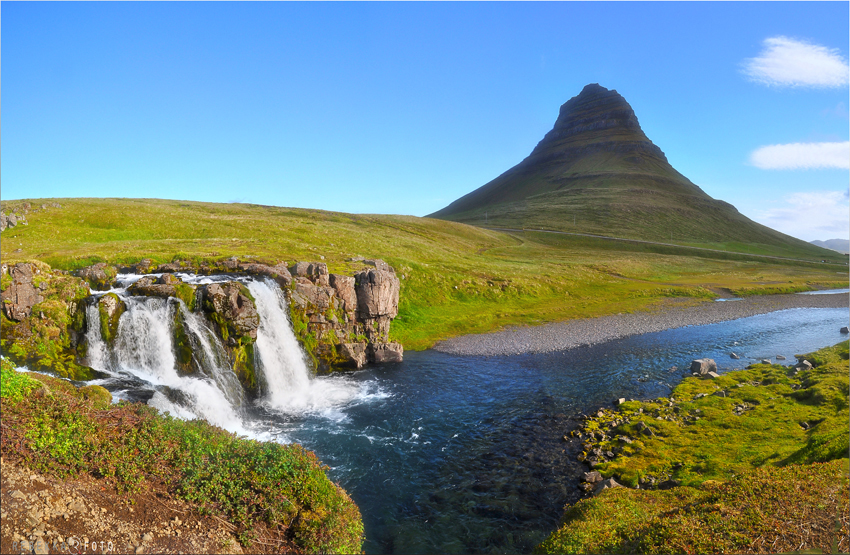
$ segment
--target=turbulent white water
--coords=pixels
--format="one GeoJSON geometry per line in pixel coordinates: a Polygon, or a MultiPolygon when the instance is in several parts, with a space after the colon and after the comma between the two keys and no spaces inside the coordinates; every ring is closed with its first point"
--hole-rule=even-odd
{"type": "MultiPolygon", "coordinates": [[[[120,318],[116,337],[111,347],[105,343],[101,335],[98,307],[95,302],[87,308],[87,335],[89,360],[92,367],[112,375],[102,384],[115,390],[116,398],[123,398],[123,385],[132,390],[153,390],[148,404],[177,417],[186,419],[201,418],[230,431],[252,436],[245,421],[246,395],[231,367],[226,350],[201,313],[193,313],[177,298],[133,297],[124,289],[142,276],[126,275],[119,281],[124,287],[112,289],[126,303],[127,309],[120,318]],[[200,370],[191,376],[181,376],[177,368],[174,340],[175,317],[181,321],[192,348],[194,367],[200,370]]],[[[314,378],[306,363],[303,352],[291,328],[286,299],[275,282],[247,280],[246,284],[254,297],[260,320],[254,360],[261,395],[257,402],[268,409],[294,415],[310,413],[337,419],[342,417],[339,410],[353,401],[374,398],[376,393],[341,376],[314,378]]],[[[189,283],[209,283],[211,278],[198,276],[180,276],[189,283]]]]}
{"type": "Polygon", "coordinates": [[[260,319],[257,340],[255,346],[257,371],[262,374],[264,389],[263,403],[270,408],[292,413],[330,411],[356,398],[360,392],[360,387],[342,378],[327,377],[322,379],[312,379],[299,344],[291,328],[286,301],[280,289],[274,283],[253,281],[247,285],[255,299],[260,319]]]}

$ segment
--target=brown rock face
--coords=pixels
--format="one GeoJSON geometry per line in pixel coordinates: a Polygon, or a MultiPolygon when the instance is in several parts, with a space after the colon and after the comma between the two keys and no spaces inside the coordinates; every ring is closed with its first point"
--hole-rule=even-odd
{"type": "Polygon", "coordinates": [[[362,319],[372,319],[384,316],[391,318],[397,317],[400,282],[393,272],[376,268],[360,272],[355,275],[355,288],[357,297],[358,317],[362,319]]]}
{"type": "Polygon", "coordinates": [[[10,269],[10,275],[13,281],[1,296],[6,315],[10,320],[22,321],[31,315],[33,306],[43,300],[33,282],[33,278],[39,271],[30,264],[26,263],[19,263],[10,269]]]}
{"type": "Polygon", "coordinates": [[[280,263],[274,266],[269,266],[264,264],[254,263],[244,263],[239,265],[239,269],[249,274],[265,276],[272,278],[282,287],[286,287],[292,282],[292,276],[284,263],[280,263]]]}
{"type": "Polygon", "coordinates": [[[370,359],[376,363],[402,362],[403,358],[403,347],[398,343],[392,342],[390,343],[374,343],[369,346],[370,359]]]}
{"type": "Polygon", "coordinates": [[[259,323],[259,317],[254,303],[248,295],[245,286],[236,282],[210,283],[203,288],[204,310],[208,312],[212,312],[217,314],[232,327],[232,331],[238,336],[249,336],[252,340],[256,340],[259,323]]]}
{"type": "Polygon", "coordinates": [[[355,289],[355,277],[347,276],[336,274],[329,274],[329,280],[330,286],[334,289],[336,296],[341,302],[341,307],[345,312],[349,319],[353,319],[357,311],[357,295],[355,289]]]}

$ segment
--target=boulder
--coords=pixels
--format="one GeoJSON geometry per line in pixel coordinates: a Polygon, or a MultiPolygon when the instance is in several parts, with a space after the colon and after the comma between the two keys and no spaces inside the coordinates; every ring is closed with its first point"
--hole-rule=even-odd
{"type": "Polygon", "coordinates": [[[769,359],[762,359],[761,362],[761,364],[768,364],[768,365],[772,364],[772,361],[769,359]]]}
{"type": "Polygon", "coordinates": [[[370,360],[376,363],[403,362],[403,348],[401,344],[393,342],[391,343],[386,343],[370,344],[368,350],[370,360]]]}
{"type": "Polygon", "coordinates": [[[843,334],[850,334],[850,328],[849,328],[845,326],[840,329],[840,333],[843,334]]]}
{"type": "Polygon", "coordinates": [[[599,495],[603,490],[611,488],[624,487],[613,479],[615,478],[609,478],[602,481],[597,484],[593,492],[593,496],[599,495]]]}
{"type": "Polygon", "coordinates": [[[355,317],[357,310],[357,295],[355,289],[355,277],[347,276],[336,274],[329,274],[329,284],[334,289],[336,296],[341,302],[341,307],[351,320],[355,317]]]}
{"type": "Polygon", "coordinates": [[[615,405],[620,405],[626,402],[626,399],[624,398],[618,398],[613,401],[614,406],[615,405]]]}
{"type": "Polygon", "coordinates": [[[372,319],[384,316],[394,318],[398,313],[398,305],[400,282],[393,271],[377,269],[358,272],[355,276],[355,289],[357,297],[358,317],[362,319],[372,319]]]}
{"type": "Polygon", "coordinates": [[[177,291],[176,284],[182,283],[179,279],[170,274],[165,274],[159,278],[155,278],[152,276],[146,276],[141,278],[131,285],[127,290],[132,296],[146,296],[166,298],[176,296],[177,291]],[[172,278],[177,281],[175,285],[173,282],[172,278]]]}
{"type": "Polygon", "coordinates": [[[0,211],[0,231],[7,229],[8,225],[8,219],[5,213],[5,212],[0,211]]]}
{"type": "Polygon", "coordinates": [[[812,364],[807,360],[803,359],[794,367],[796,370],[801,371],[809,370],[812,368],[812,364]]]}
{"type": "Polygon", "coordinates": [[[717,373],[712,371],[705,374],[704,377],[712,379],[715,379],[721,377],[717,373]]]}
{"type": "Polygon", "coordinates": [[[99,263],[83,268],[77,271],[77,275],[87,281],[92,288],[103,290],[111,288],[113,278],[117,275],[117,269],[104,263],[99,263]]]}
{"type": "Polygon", "coordinates": [[[737,354],[733,352],[730,354],[730,358],[733,359],[737,360],[740,359],[740,356],[737,354]]]}
{"type": "Polygon", "coordinates": [[[709,372],[716,372],[717,368],[715,361],[712,359],[705,358],[703,359],[699,359],[693,360],[690,367],[690,371],[697,374],[702,375],[706,374],[709,372]]]}
{"type": "Polygon", "coordinates": [[[599,471],[592,471],[590,472],[584,472],[582,478],[582,482],[593,483],[602,482],[603,478],[599,471]]]}
{"type": "Polygon", "coordinates": [[[343,343],[338,345],[337,346],[337,354],[345,360],[338,366],[358,369],[362,368],[367,363],[366,346],[364,343],[343,343]]]}
{"type": "Polygon", "coordinates": [[[786,360],[786,357],[783,355],[776,355],[776,360],[786,360]]]}
{"type": "Polygon", "coordinates": [[[203,289],[203,307],[206,312],[215,314],[226,323],[232,335],[221,330],[223,338],[233,345],[239,337],[247,336],[256,341],[260,319],[253,301],[246,287],[238,282],[225,282],[205,285],[203,289]]]}
{"type": "Polygon", "coordinates": [[[33,282],[34,278],[39,272],[38,268],[28,263],[18,263],[9,270],[11,278],[11,283],[0,295],[7,319],[18,321],[22,321],[31,315],[33,306],[44,301],[33,282]]]}

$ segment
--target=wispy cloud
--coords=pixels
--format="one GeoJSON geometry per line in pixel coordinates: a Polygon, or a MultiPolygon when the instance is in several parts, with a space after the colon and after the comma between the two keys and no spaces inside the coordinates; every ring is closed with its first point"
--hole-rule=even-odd
{"type": "Polygon", "coordinates": [[[850,204],[847,192],[835,191],[796,192],[783,198],[781,206],[763,211],[755,216],[755,220],[776,230],[808,241],[818,239],[823,240],[835,237],[850,237],[850,204]]]}
{"type": "Polygon", "coordinates": [[[757,167],[763,169],[808,169],[837,168],[846,169],[850,168],[850,141],[842,142],[798,143],[770,145],[761,147],[752,152],[750,156],[750,162],[757,167]]]}
{"type": "Polygon", "coordinates": [[[848,84],[850,80],[850,68],[838,50],[782,36],[765,38],[763,51],[757,57],[746,59],[743,64],[743,71],[751,80],[771,86],[813,87],[840,87],[848,84]]]}

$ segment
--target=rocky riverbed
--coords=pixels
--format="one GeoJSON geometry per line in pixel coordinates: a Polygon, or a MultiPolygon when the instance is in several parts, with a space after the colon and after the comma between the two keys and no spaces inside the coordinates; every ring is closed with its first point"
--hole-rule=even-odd
{"type": "Polygon", "coordinates": [[[513,328],[486,334],[461,336],[437,343],[435,350],[453,354],[480,356],[496,356],[559,351],[586,345],[592,345],[629,336],[660,331],[688,326],[709,324],[794,308],[842,308],[850,306],[850,296],[844,292],[834,294],[812,295],[789,294],[757,296],[723,302],[704,302],[698,305],[681,305],[675,299],[651,312],[641,312],[570,321],[531,327],[513,328]]]}

